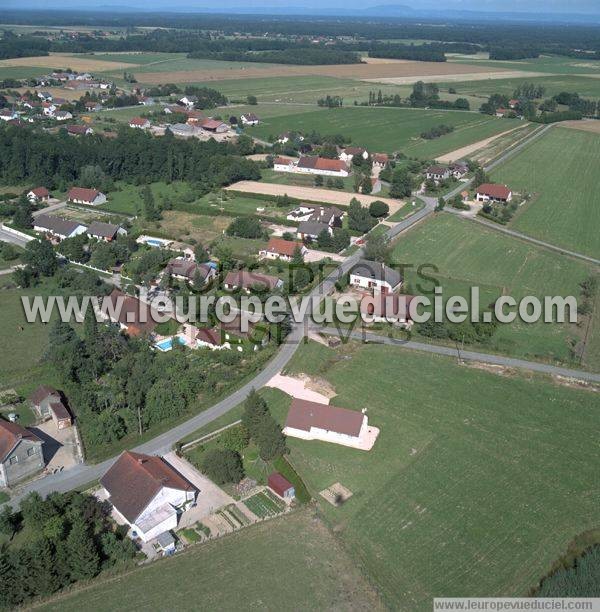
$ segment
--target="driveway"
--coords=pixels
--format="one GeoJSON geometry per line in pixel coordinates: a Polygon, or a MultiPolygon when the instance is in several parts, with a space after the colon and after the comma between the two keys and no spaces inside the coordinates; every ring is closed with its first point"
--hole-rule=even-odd
{"type": "Polygon", "coordinates": [[[169,452],[162,458],[169,464],[199,490],[196,506],[188,510],[182,514],[178,525],[178,529],[188,527],[203,519],[222,507],[235,502],[233,498],[227,494],[219,487],[202,474],[190,463],[186,460],[180,457],[174,452],[169,452]]]}

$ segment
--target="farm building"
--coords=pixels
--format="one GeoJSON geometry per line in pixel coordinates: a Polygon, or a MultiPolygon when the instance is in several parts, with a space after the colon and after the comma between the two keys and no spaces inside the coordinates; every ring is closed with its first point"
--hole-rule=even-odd
{"type": "Polygon", "coordinates": [[[268,476],[268,485],[270,489],[280,497],[289,502],[295,498],[295,488],[283,475],[278,472],[274,472],[268,476]]]}
{"type": "Polygon", "coordinates": [[[203,130],[214,133],[224,133],[229,130],[229,126],[225,123],[219,120],[208,118],[200,121],[200,126],[203,130]]]}
{"type": "Polygon", "coordinates": [[[306,173],[320,175],[341,177],[345,177],[349,176],[348,167],[344,161],[318,157],[314,156],[302,156],[299,160],[296,166],[296,172],[301,173],[306,173]]]}
{"type": "Polygon", "coordinates": [[[71,202],[95,206],[103,204],[107,201],[106,195],[96,189],[92,189],[77,187],[72,187],[67,194],[67,200],[71,202]]]}
{"type": "Polygon", "coordinates": [[[125,451],[100,480],[109,500],[118,516],[131,527],[144,542],[148,542],[161,534],[177,527],[178,521],[178,514],[195,502],[197,491],[185,478],[159,457],[125,451]]]}
{"type": "Polygon", "coordinates": [[[362,259],[350,270],[350,285],[358,288],[369,289],[373,291],[388,292],[393,292],[400,288],[403,280],[401,274],[397,271],[383,263],[362,259]]]}
{"type": "Polygon", "coordinates": [[[369,428],[366,413],[355,411],[301,399],[293,398],[283,432],[287,436],[310,440],[317,440],[368,450],[373,446],[378,432],[377,428],[369,428]]]}
{"type": "Polygon", "coordinates": [[[509,202],[512,198],[512,191],[505,185],[489,183],[485,183],[476,188],[476,197],[477,201],[482,202],[494,201],[497,202],[509,202]]]}
{"type": "Polygon", "coordinates": [[[267,246],[259,251],[259,257],[267,259],[280,259],[284,261],[290,261],[294,255],[296,249],[299,249],[301,254],[304,255],[307,251],[306,247],[301,242],[285,240],[281,238],[271,238],[267,246]]]}
{"type": "Polygon", "coordinates": [[[17,424],[0,419],[0,487],[9,487],[35,474],[44,468],[45,463],[42,450],[43,442],[39,437],[29,430],[17,424]]]}
{"type": "Polygon", "coordinates": [[[298,160],[290,158],[282,157],[278,157],[274,159],[273,166],[273,170],[281,172],[294,172],[298,160]]]}

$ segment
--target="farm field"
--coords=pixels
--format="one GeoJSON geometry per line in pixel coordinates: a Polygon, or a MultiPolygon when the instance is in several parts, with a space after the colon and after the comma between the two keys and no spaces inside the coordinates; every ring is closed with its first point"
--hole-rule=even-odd
{"type": "MultiPolygon", "coordinates": [[[[437,278],[444,290],[444,296],[462,295],[468,298],[471,286],[479,286],[482,296],[480,301],[482,309],[502,294],[513,296],[517,300],[527,295],[544,296],[580,296],[579,284],[593,273],[593,268],[583,263],[529,244],[448,214],[435,217],[404,235],[396,244],[393,254],[395,262],[414,266],[406,275],[410,293],[414,291],[432,293],[432,282],[415,277],[414,267],[424,264],[436,266],[438,271],[433,273],[431,266],[423,272],[437,278]]],[[[488,343],[477,346],[475,350],[494,351],[534,360],[571,362],[571,341],[579,342],[583,331],[573,324],[548,324],[541,322],[530,324],[516,321],[511,324],[500,325],[488,343]]],[[[591,353],[584,356],[584,364],[593,369],[600,369],[600,364],[591,353]]],[[[592,328],[600,328],[600,314],[596,311],[592,328]]]]}
{"type": "MultiPolygon", "coordinates": [[[[142,203],[141,194],[142,188],[129,184],[117,182],[114,189],[107,193],[107,203],[98,208],[107,211],[130,215],[138,215],[142,210],[142,203]]],[[[170,184],[163,182],[150,183],[149,186],[157,203],[163,202],[165,198],[170,199],[174,204],[178,201],[193,201],[195,198],[191,185],[184,182],[174,182],[170,184]]]]}
{"type": "Polygon", "coordinates": [[[543,72],[551,74],[600,74],[600,68],[597,62],[589,60],[559,56],[552,56],[544,55],[537,58],[519,60],[505,61],[490,60],[487,58],[479,58],[470,56],[458,57],[452,58],[449,63],[468,64],[508,70],[519,70],[531,72],[543,72]]]}
{"type": "Polygon", "coordinates": [[[383,610],[380,600],[321,521],[313,517],[309,511],[299,511],[290,515],[250,527],[228,537],[197,546],[173,558],[142,567],[53,600],[41,608],[45,610],[104,610],[108,608],[135,609],[147,607],[162,608],[156,603],[169,591],[169,609],[196,610],[201,599],[203,608],[230,610],[245,608],[268,610],[325,609],[349,610],[364,609],[383,610]]]}
{"type": "Polygon", "coordinates": [[[590,494],[596,481],[594,440],[599,436],[592,392],[561,387],[548,379],[517,372],[504,376],[457,364],[453,359],[407,351],[402,348],[351,344],[337,352],[315,343],[301,347],[289,369],[299,374],[308,362],[311,373],[330,382],[338,393],[331,403],[357,410],[368,408],[369,422],[382,430],[373,450],[367,453],[326,443],[287,439],[291,450],[290,460],[319,501],[323,513],[353,558],[357,558],[382,594],[386,605],[393,609],[430,610],[433,596],[524,596],[566,547],[574,535],[596,525],[597,494],[590,494]],[[338,481],[354,493],[342,507],[334,508],[320,499],[317,492],[338,481]],[[378,385],[370,385],[372,373],[377,372],[378,385]]]}
{"type": "Polygon", "coordinates": [[[515,191],[533,193],[533,199],[512,219],[511,226],[532,236],[600,259],[600,209],[598,205],[596,176],[600,161],[600,134],[571,129],[553,128],[542,137],[531,144],[492,174],[494,180],[508,185],[515,191]]]}
{"type": "Polygon", "coordinates": [[[473,113],[457,111],[443,111],[412,109],[361,107],[347,107],[322,113],[309,112],[269,119],[253,129],[254,134],[264,138],[277,135],[286,130],[297,130],[307,132],[314,130],[324,135],[341,134],[350,138],[354,144],[364,146],[375,152],[388,152],[401,151],[409,155],[428,158],[440,155],[507,130],[519,124],[518,120],[498,119],[473,113]],[[421,133],[441,124],[455,126],[455,131],[433,140],[425,140],[420,137],[421,133]]]}
{"type": "MultiPolygon", "coordinates": [[[[511,96],[518,87],[524,83],[532,83],[536,85],[542,85],[546,90],[545,96],[550,97],[563,91],[578,92],[581,96],[595,98],[600,97],[600,80],[592,75],[563,75],[553,75],[473,81],[464,81],[448,83],[438,83],[442,90],[452,86],[458,93],[467,96],[479,96],[484,99],[495,93],[511,96]]],[[[477,107],[472,106],[475,110],[477,107]]]]}
{"type": "Polygon", "coordinates": [[[52,53],[47,56],[24,57],[0,60],[0,67],[16,66],[41,67],[46,71],[53,69],[70,68],[79,72],[110,71],[118,70],[131,67],[128,63],[121,61],[104,61],[96,58],[92,55],[77,55],[58,53],[52,53]]]}

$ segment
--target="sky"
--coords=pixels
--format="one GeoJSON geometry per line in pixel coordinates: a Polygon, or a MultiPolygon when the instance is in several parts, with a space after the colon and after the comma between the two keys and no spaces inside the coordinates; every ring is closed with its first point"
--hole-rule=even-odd
{"type": "Polygon", "coordinates": [[[184,10],[191,12],[195,9],[214,12],[225,11],[234,12],[236,8],[246,13],[251,12],[254,7],[259,13],[271,8],[277,13],[285,12],[289,14],[308,11],[339,10],[341,14],[346,9],[358,11],[375,7],[391,6],[406,7],[415,11],[430,11],[441,10],[446,13],[450,10],[459,10],[481,12],[507,12],[579,14],[583,13],[600,14],[600,0],[415,0],[329,0],[325,3],[321,0],[240,0],[172,0],[166,3],[162,0],[95,0],[91,3],[80,0],[64,0],[58,3],[54,0],[0,0],[0,4],[6,8],[23,9],[30,8],[54,10],[83,8],[89,10],[113,7],[161,11],[184,10]]]}

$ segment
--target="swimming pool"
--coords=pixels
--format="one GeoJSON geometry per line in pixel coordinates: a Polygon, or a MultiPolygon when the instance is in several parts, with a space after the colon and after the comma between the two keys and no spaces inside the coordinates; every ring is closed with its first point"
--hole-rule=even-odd
{"type": "Polygon", "coordinates": [[[162,241],[154,239],[150,239],[146,240],[146,244],[147,244],[154,247],[159,247],[163,246],[164,243],[162,241]]]}
{"type": "MultiPolygon", "coordinates": [[[[159,351],[166,352],[172,350],[173,346],[173,342],[174,338],[167,338],[162,340],[154,345],[159,351]]],[[[186,341],[180,336],[176,336],[175,339],[179,344],[184,345],[186,341]]]]}

